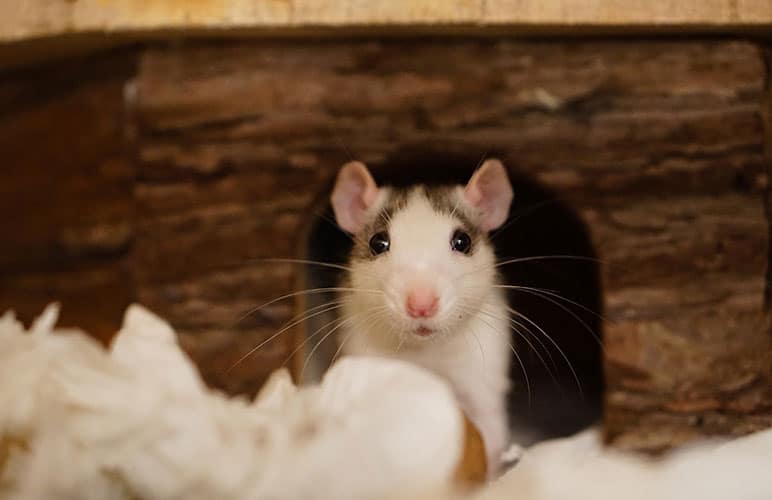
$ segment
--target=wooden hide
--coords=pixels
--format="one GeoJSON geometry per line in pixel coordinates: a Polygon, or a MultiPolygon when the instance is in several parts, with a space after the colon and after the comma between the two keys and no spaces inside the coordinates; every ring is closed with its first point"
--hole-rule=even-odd
{"type": "MultiPolygon", "coordinates": [[[[111,263],[125,278],[121,300],[135,298],[172,321],[209,382],[232,392],[254,392],[270,370],[288,361],[298,342],[294,329],[276,338],[229,371],[241,356],[279,330],[294,313],[291,300],[278,301],[238,321],[241,312],[294,289],[296,277],[294,266],[260,259],[303,255],[301,245],[311,214],[310,207],[348,154],[375,165],[406,147],[500,153],[505,162],[562,198],[586,224],[603,270],[605,364],[607,380],[606,436],[618,446],[653,450],[703,434],[740,434],[772,424],[770,335],[763,302],[768,254],[768,223],[764,210],[767,176],[763,115],[765,69],[759,48],[742,41],[625,41],[521,42],[502,40],[381,41],[181,44],[140,50],[137,74],[125,82],[123,106],[129,112],[127,154],[136,170],[116,184],[97,173],[77,185],[88,186],[100,208],[124,199],[127,205],[108,220],[123,221],[126,237],[117,241],[111,263]],[[107,195],[112,185],[122,194],[107,195]]],[[[13,240],[3,262],[3,307],[19,299],[22,275],[45,281],[44,257],[28,262],[75,201],[88,199],[77,191],[55,191],[62,207],[17,224],[39,236],[13,240]]],[[[42,177],[26,182],[18,143],[39,143],[38,155],[52,150],[49,141],[73,134],[72,114],[51,108],[45,121],[53,131],[41,140],[38,128],[23,129],[1,147],[14,164],[14,191],[36,193],[42,177]]],[[[79,165],[93,164],[85,147],[68,158],[79,165]]],[[[28,161],[48,173],[58,158],[28,161]]],[[[6,110],[6,132],[25,110],[6,110]]],[[[83,209],[101,225],[102,211],[83,209]]]]}

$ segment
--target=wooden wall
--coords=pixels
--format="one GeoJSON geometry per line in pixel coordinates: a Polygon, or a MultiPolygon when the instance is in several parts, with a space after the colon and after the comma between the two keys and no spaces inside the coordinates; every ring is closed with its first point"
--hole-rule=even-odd
{"type": "Polygon", "coordinates": [[[136,73],[134,53],[118,52],[108,57],[67,61],[60,64],[0,74],[0,149],[3,159],[0,201],[2,250],[0,254],[0,311],[12,307],[26,320],[39,313],[48,301],[63,300],[62,323],[81,326],[104,340],[108,339],[118,325],[126,304],[134,298],[132,268],[128,257],[133,235],[133,195],[135,171],[125,140],[126,117],[123,93],[125,82],[136,73]]]}
{"type": "Polygon", "coordinates": [[[293,266],[259,261],[265,257],[296,257],[311,205],[348,153],[375,165],[404,147],[422,145],[460,151],[498,151],[506,162],[560,195],[587,224],[604,268],[607,399],[606,435],[620,446],[653,449],[701,434],[741,433],[772,424],[772,358],[764,297],[768,252],[768,224],[763,208],[769,161],[764,155],[763,103],[765,72],[761,51],[750,43],[734,41],[582,41],[548,42],[449,40],[331,42],[209,43],[140,49],[135,73],[129,55],[118,52],[106,55],[96,67],[116,67],[87,79],[78,65],[62,65],[42,73],[12,73],[3,77],[5,102],[28,104],[4,108],[2,150],[12,162],[13,182],[4,182],[6,213],[18,213],[0,269],[0,308],[18,304],[26,314],[47,298],[62,295],[79,322],[106,325],[115,319],[118,305],[136,299],[170,319],[210,382],[233,392],[253,392],[269,371],[286,360],[296,340],[284,335],[229,372],[226,368],[292,316],[292,303],[283,300],[237,323],[241,311],[294,288],[293,266]],[[58,99],[19,98],[28,81],[57,89],[58,99]],[[46,76],[66,73],[68,86],[46,76]]]}

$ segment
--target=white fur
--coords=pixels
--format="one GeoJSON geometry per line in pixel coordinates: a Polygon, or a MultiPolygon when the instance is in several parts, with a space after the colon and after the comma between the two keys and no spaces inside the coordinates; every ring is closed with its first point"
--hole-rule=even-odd
{"type": "MultiPolygon", "coordinates": [[[[477,240],[475,251],[469,255],[453,252],[450,246],[451,236],[461,223],[449,214],[438,214],[418,188],[410,193],[406,207],[395,213],[389,225],[391,246],[389,251],[371,260],[352,262],[351,287],[362,291],[344,295],[344,316],[349,319],[339,337],[344,354],[381,356],[406,360],[426,368],[449,381],[466,414],[480,430],[486,445],[491,473],[495,473],[501,453],[509,442],[505,398],[509,387],[510,335],[505,297],[491,285],[495,282],[495,257],[490,245],[477,240]],[[411,318],[406,312],[404,305],[409,288],[416,285],[434,287],[440,294],[439,312],[429,320],[411,318]],[[422,337],[414,333],[419,324],[436,331],[430,337],[422,337]]],[[[473,215],[474,210],[467,206],[460,187],[457,191],[458,211],[473,215]]],[[[383,187],[377,201],[370,209],[370,216],[377,214],[389,193],[383,187]]]]}

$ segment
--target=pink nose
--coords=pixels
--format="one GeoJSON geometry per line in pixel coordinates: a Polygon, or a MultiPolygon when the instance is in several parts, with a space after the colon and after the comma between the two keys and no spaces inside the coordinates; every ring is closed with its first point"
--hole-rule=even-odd
{"type": "Polygon", "coordinates": [[[427,317],[431,317],[435,315],[438,309],[439,303],[438,297],[434,289],[426,287],[416,287],[409,292],[406,303],[406,308],[408,315],[414,318],[427,317]]]}

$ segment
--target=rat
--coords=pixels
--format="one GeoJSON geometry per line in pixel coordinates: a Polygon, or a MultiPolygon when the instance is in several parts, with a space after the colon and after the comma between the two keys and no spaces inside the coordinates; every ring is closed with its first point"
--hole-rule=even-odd
{"type": "Polygon", "coordinates": [[[495,476],[500,466],[500,457],[509,444],[507,397],[511,384],[509,376],[511,357],[509,312],[505,293],[495,286],[500,281],[494,249],[489,234],[507,221],[514,194],[506,169],[498,159],[486,159],[465,185],[429,186],[420,184],[402,188],[377,185],[367,167],[361,162],[353,161],[341,166],[331,196],[331,203],[336,222],[354,240],[343,285],[348,291],[341,295],[343,314],[347,319],[340,329],[339,344],[343,355],[372,355],[398,359],[414,363],[438,375],[448,382],[466,415],[481,433],[485,445],[489,475],[495,476]]]}

